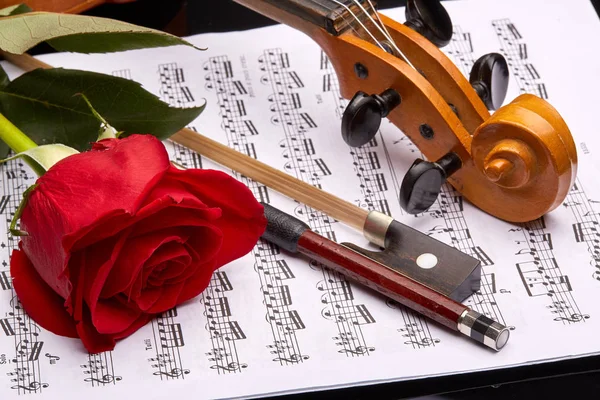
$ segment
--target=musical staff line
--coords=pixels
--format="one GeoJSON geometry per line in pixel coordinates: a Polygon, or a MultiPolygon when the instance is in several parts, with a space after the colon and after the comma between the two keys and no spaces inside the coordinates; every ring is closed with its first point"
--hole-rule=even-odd
{"type": "MultiPolygon", "coordinates": [[[[273,342],[266,346],[274,361],[282,366],[297,364],[309,359],[308,355],[302,353],[297,333],[305,327],[298,312],[292,308],[293,302],[290,284],[295,277],[292,271],[280,254],[280,250],[277,246],[260,239],[252,251],[255,258],[255,270],[258,276],[264,304],[266,308],[266,322],[270,325],[273,342]]],[[[259,133],[247,112],[244,101],[250,97],[242,82],[236,79],[232,63],[227,56],[212,57],[204,64],[206,88],[216,92],[222,122],[221,126],[226,134],[228,146],[255,159],[257,158],[257,150],[251,138],[259,133]]],[[[213,351],[207,353],[214,365],[214,369],[225,372],[239,372],[248,365],[239,363],[235,349],[229,349],[224,345],[213,345],[213,351]]],[[[245,184],[260,202],[270,203],[268,188],[232,170],[234,176],[245,184]]]]}
{"type": "Polygon", "coordinates": [[[11,160],[1,165],[0,173],[2,177],[3,192],[5,196],[2,201],[7,231],[7,236],[0,247],[7,252],[3,258],[0,274],[0,289],[10,293],[9,311],[1,322],[2,332],[7,336],[13,336],[15,353],[11,360],[14,367],[12,372],[6,373],[10,381],[10,386],[17,394],[42,393],[44,389],[49,387],[48,383],[43,382],[39,357],[45,343],[39,337],[41,329],[24,311],[15,292],[11,282],[9,268],[12,251],[18,247],[18,239],[12,236],[8,228],[26,189],[35,182],[36,177],[28,173],[22,160],[11,160]]]}
{"type": "MultiPolygon", "coordinates": [[[[284,168],[294,174],[297,178],[320,188],[322,177],[332,175],[324,160],[318,157],[312,141],[306,134],[317,126],[314,120],[302,109],[300,91],[304,86],[301,76],[292,69],[289,54],[278,48],[265,50],[259,59],[260,68],[265,74],[261,80],[263,84],[272,86],[272,93],[268,99],[271,104],[272,124],[282,127],[285,137],[280,143],[285,161],[284,168]]],[[[350,284],[343,275],[329,269],[313,261],[308,264],[314,269],[322,272],[323,278],[317,285],[317,289],[322,292],[321,301],[326,304],[321,313],[322,317],[335,323],[339,334],[333,338],[336,345],[340,347],[339,352],[348,356],[367,356],[376,349],[367,345],[362,326],[368,324],[374,324],[375,320],[364,305],[355,303],[350,289],[350,284]]],[[[335,233],[332,228],[333,221],[325,214],[304,205],[298,205],[294,211],[295,215],[308,223],[312,230],[336,242],[335,233]]]]}
{"type": "Polygon", "coordinates": [[[118,77],[119,77],[130,80],[132,79],[130,69],[120,69],[122,70],[118,70],[112,71],[112,75],[118,77]]]}
{"type": "Polygon", "coordinates": [[[469,77],[472,68],[475,62],[473,55],[474,54],[474,50],[470,32],[464,32],[460,26],[456,25],[453,28],[453,33],[451,41],[443,50],[450,56],[453,58],[455,63],[466,77],[469,77]]]}
{"type": "Polygon", "coordinates": [[[600,282],[600,226],[598,220],[598,212],[593,208],[594,202],[587,197],[581,183],[578,179],[569,192],[563,204],[563,206],[571,210],[576,222],[573,225],[573,232],[575,240],[579,243],[586,244],[588,252],[591,258],[590,265],[593,267],[592,278],[600,282]]]}
{"type": "Polygon", "coordinates": [[[536,69],[528,58],[527,44],[514,24],[508,19],[502,19],[498,20],[493,20],[492,24],[501,46],[500,51],[505,57],[509,67],[518,85],[521,94],[529,93],[534,94],[544,99],[548,99],[548,93],[545,85],[536,69]]]}
{"type": "MultiPolygon", "coordinates": [[[[572,293],[573,289],[567,275],[562,273],[554,254],[551,234],[546,232],[545,219],[542,217],[538,220],[522,224],[520,229],[510,229],[511,233],[521,231],[524,240],[515,240],[520,248],[516,254],[525,256],[533,260],[517,263],[517,268],[523,284],[530,297],[546,296],[550,303],[546,307],[553,316],[554,321],[570,324],[580,322],[584,322],[591,317],[581,312],[572,293]]],[[[528,58],[527,43],[514,24],[508,19],[492,20],[492,24],[500,44],[500,50],[507,60],[510,70],[516,78],[520,93],[528,93],[536,95],[544,99],[548,99],[548,92],[540,74],[528,58]]]]}
{"type": "Polygon", "coordinates": [[[118,382],[122,380],[122,377],[115,374],[112,353],[112,351],[94,354],[89,354],[86,363],[80,365],[85,376],[84,381],[90,383],[92,387],[102,387],[111,384],[115,385],[118,382]]]}

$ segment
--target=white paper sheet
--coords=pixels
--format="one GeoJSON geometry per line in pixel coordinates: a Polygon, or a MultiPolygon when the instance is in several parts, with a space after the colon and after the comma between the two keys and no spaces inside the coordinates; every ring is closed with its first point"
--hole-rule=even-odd
{"type": "MultiPolygon", "coordinates": [[[[399,182],[418,153],[394,126],[385,121],[374,145],[352,150],[341,140],[339,116],[347,102],[338,98],[336,77],[319,48],[308,37],[283,25],[238,33],[197,35],[189,40],[209,50],[201,52],[183,46],[105,55],[56,54],[39,57],[52,65],[110,73],[135,80],[170,103],[183,106],[207,103],[207,109],[192,125],[197,131],[361,206],[391,213],[395,218],[481,259],[484,266],[483,289],[466,303],[512,328],[509,344],[499,353],[483,348],[462,335],[455,334],[300,257],[291,257],[262,242],[247,256],[219,270],[203,295],[156,319],[106,353],[88,356],[78,341],[59,337],[41,329],[20,309],[8,273],[9,254],[16,244],[2,225],[0,283],[0,397],[4,399],[29,394],[48,399],[163,398],[229,398],[306,391],[532,364],[599,353],[600,305],[600,256],[598,248],[599,146],[595,120],[598,108],[600,60],[584,39],[598,36],[600,23],[589,1],[477,1],[444,2],[455,24],[454,41],[444,49],[467,75],[478,56],[498,50],[511,58],[511,86],[506,101],[525,91],[547,97],[569,123],[579,151],[579,177],[564,205],[537,222],[521,226],[502,222],[471,206],[446,187],[447,205],[435,204],[429,212],[417,218],[403,214],[397,200],[399,182]]],[[[360,234],[273,191],[235,175],[251,187],[257,197],[301,218],[321,233],[341,241],[367,245],[360,234]]],[[[10,220],[23,190],[34,182],[34,173],[17,161],[1,166],[2,196],[0,211],[10,220]]],[[[189,166],[223,169],[210,161],[169,142],[166,146],[176,160],[189,166]]],[[[402,8],[383,12],[404,22],[402,8]]],[[[20,72],[3,63],[13,78],[20,72]]]]}

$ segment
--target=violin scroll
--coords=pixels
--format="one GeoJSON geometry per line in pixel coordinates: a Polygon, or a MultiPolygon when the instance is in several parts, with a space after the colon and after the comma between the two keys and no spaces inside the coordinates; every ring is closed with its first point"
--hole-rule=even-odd
{"type": "Polygon", "coordinates": [[[560,115],[549,103],[534,95],[525,94],[518,97],[512,102],[500,108],[475,131],[471,147],[471,154],[476,168],[490,181],[521,200],[531,214],[527,220],[533,218],[546,209],[553,209],[562,202],[574,182],[577,170],[577,158],[576,147],[568,127],[560,115]]]}

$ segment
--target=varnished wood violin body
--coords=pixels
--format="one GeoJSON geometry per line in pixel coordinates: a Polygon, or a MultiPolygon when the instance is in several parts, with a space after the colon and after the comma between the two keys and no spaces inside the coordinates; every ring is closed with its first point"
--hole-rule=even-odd
{"type": "MultiPolygon", "coordinates": [[[[399,95],[398,101],[382,114],[407,135],[429,161],[427,167],[415,165],[409,174],[422,172],[419,176],[405,178],[405,185],[419,184],[421,177],[432,175],[428,172],[435,169],[439,175],[433,186],[446,179],[470,202],[491,215],[510,222],[522,222],[534,220],[553,210],[562,203],[575,180],[577,172],[577,156],[576,147],[567,125],[556,109],[546,101],[534,95],[524,94],[491,113],[473,85],[441,50],[409,23],[402,24],[377,12],[372,0],[234,0],[246,7],[307,34],[326,52],[340,81],[341,96],[354,100],[356,93],[378,94],[393,91],[399,95]],[[387,33],[401,53],[390,51],[387,33]],[[375,21],[383,25],[383,30],[377,27],[375,21]]],[[[382,98],[374,95],[374,104],[382,104],[382,98]]]]}

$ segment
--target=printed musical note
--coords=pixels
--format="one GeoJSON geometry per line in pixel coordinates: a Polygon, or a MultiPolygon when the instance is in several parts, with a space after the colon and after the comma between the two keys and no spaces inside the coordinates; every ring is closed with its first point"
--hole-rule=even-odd
{"type": "Polygon", "coordinates": [[[160,93],[161,97],[165,99],[170,104],[181,106],[194,101],[194,99],[190,90],[187,86],[184,86],[185,80],[183,69],[178,67],[176,63],[172,63],[168,64],[160,64],[158,70],[161,84],[160,93]]]}
{"type": "Polygon", "coordinates": [[[221,322],[213,320],[209,322],[209,328],[212,334],[217,337],[221,337],[227,341],[232,341],[246,339],[246,335],[242,330],[238,322],[234,321],[221,322]]]}
{"type": "Polygon", "coordinates": [[[0,326],[4,332],[6,336],[15,336],[15,332],[13,328],[9,319],[7,318],[3,319],[0,319],[0,326]]]}
{"type": "Polygon", "coordinates": [[[468,78],[474,63],[474,49],[470,32],[464,32],[461,26],[455,25],[453,28],[452,40],[444,50],[448,55],[452,57],[455,63],[460,69],[463,74],[468,78]]]}
{"type": "Polygon", "coordinates": [[[12,288],[11,280],[9,276],[7,271],[0,271],[0,289],[5,290],[11,290],[12,288]]]}
{"type": "Polygon", "coordinates": [[[7,206],[9,203],[11,196],[10,194],[3,194],[0,200],[0,214],[4,214],[7,209],[7,206]]]}
{"type": "Polygon", "coordinates": [[[60,359],[60,357],[52,355],[53,354],[47,353],[45,355],[49,360],[50,365],[55,365],[60,359]]]}
{"type": "Polygon", "coordinates": [[[159,329],[159,334],[162,347],[165,348],[181,347],[185,344],[183,339],[183,335],[180,322],[174,324],[170,324],[164,329],[159,329]]]}

